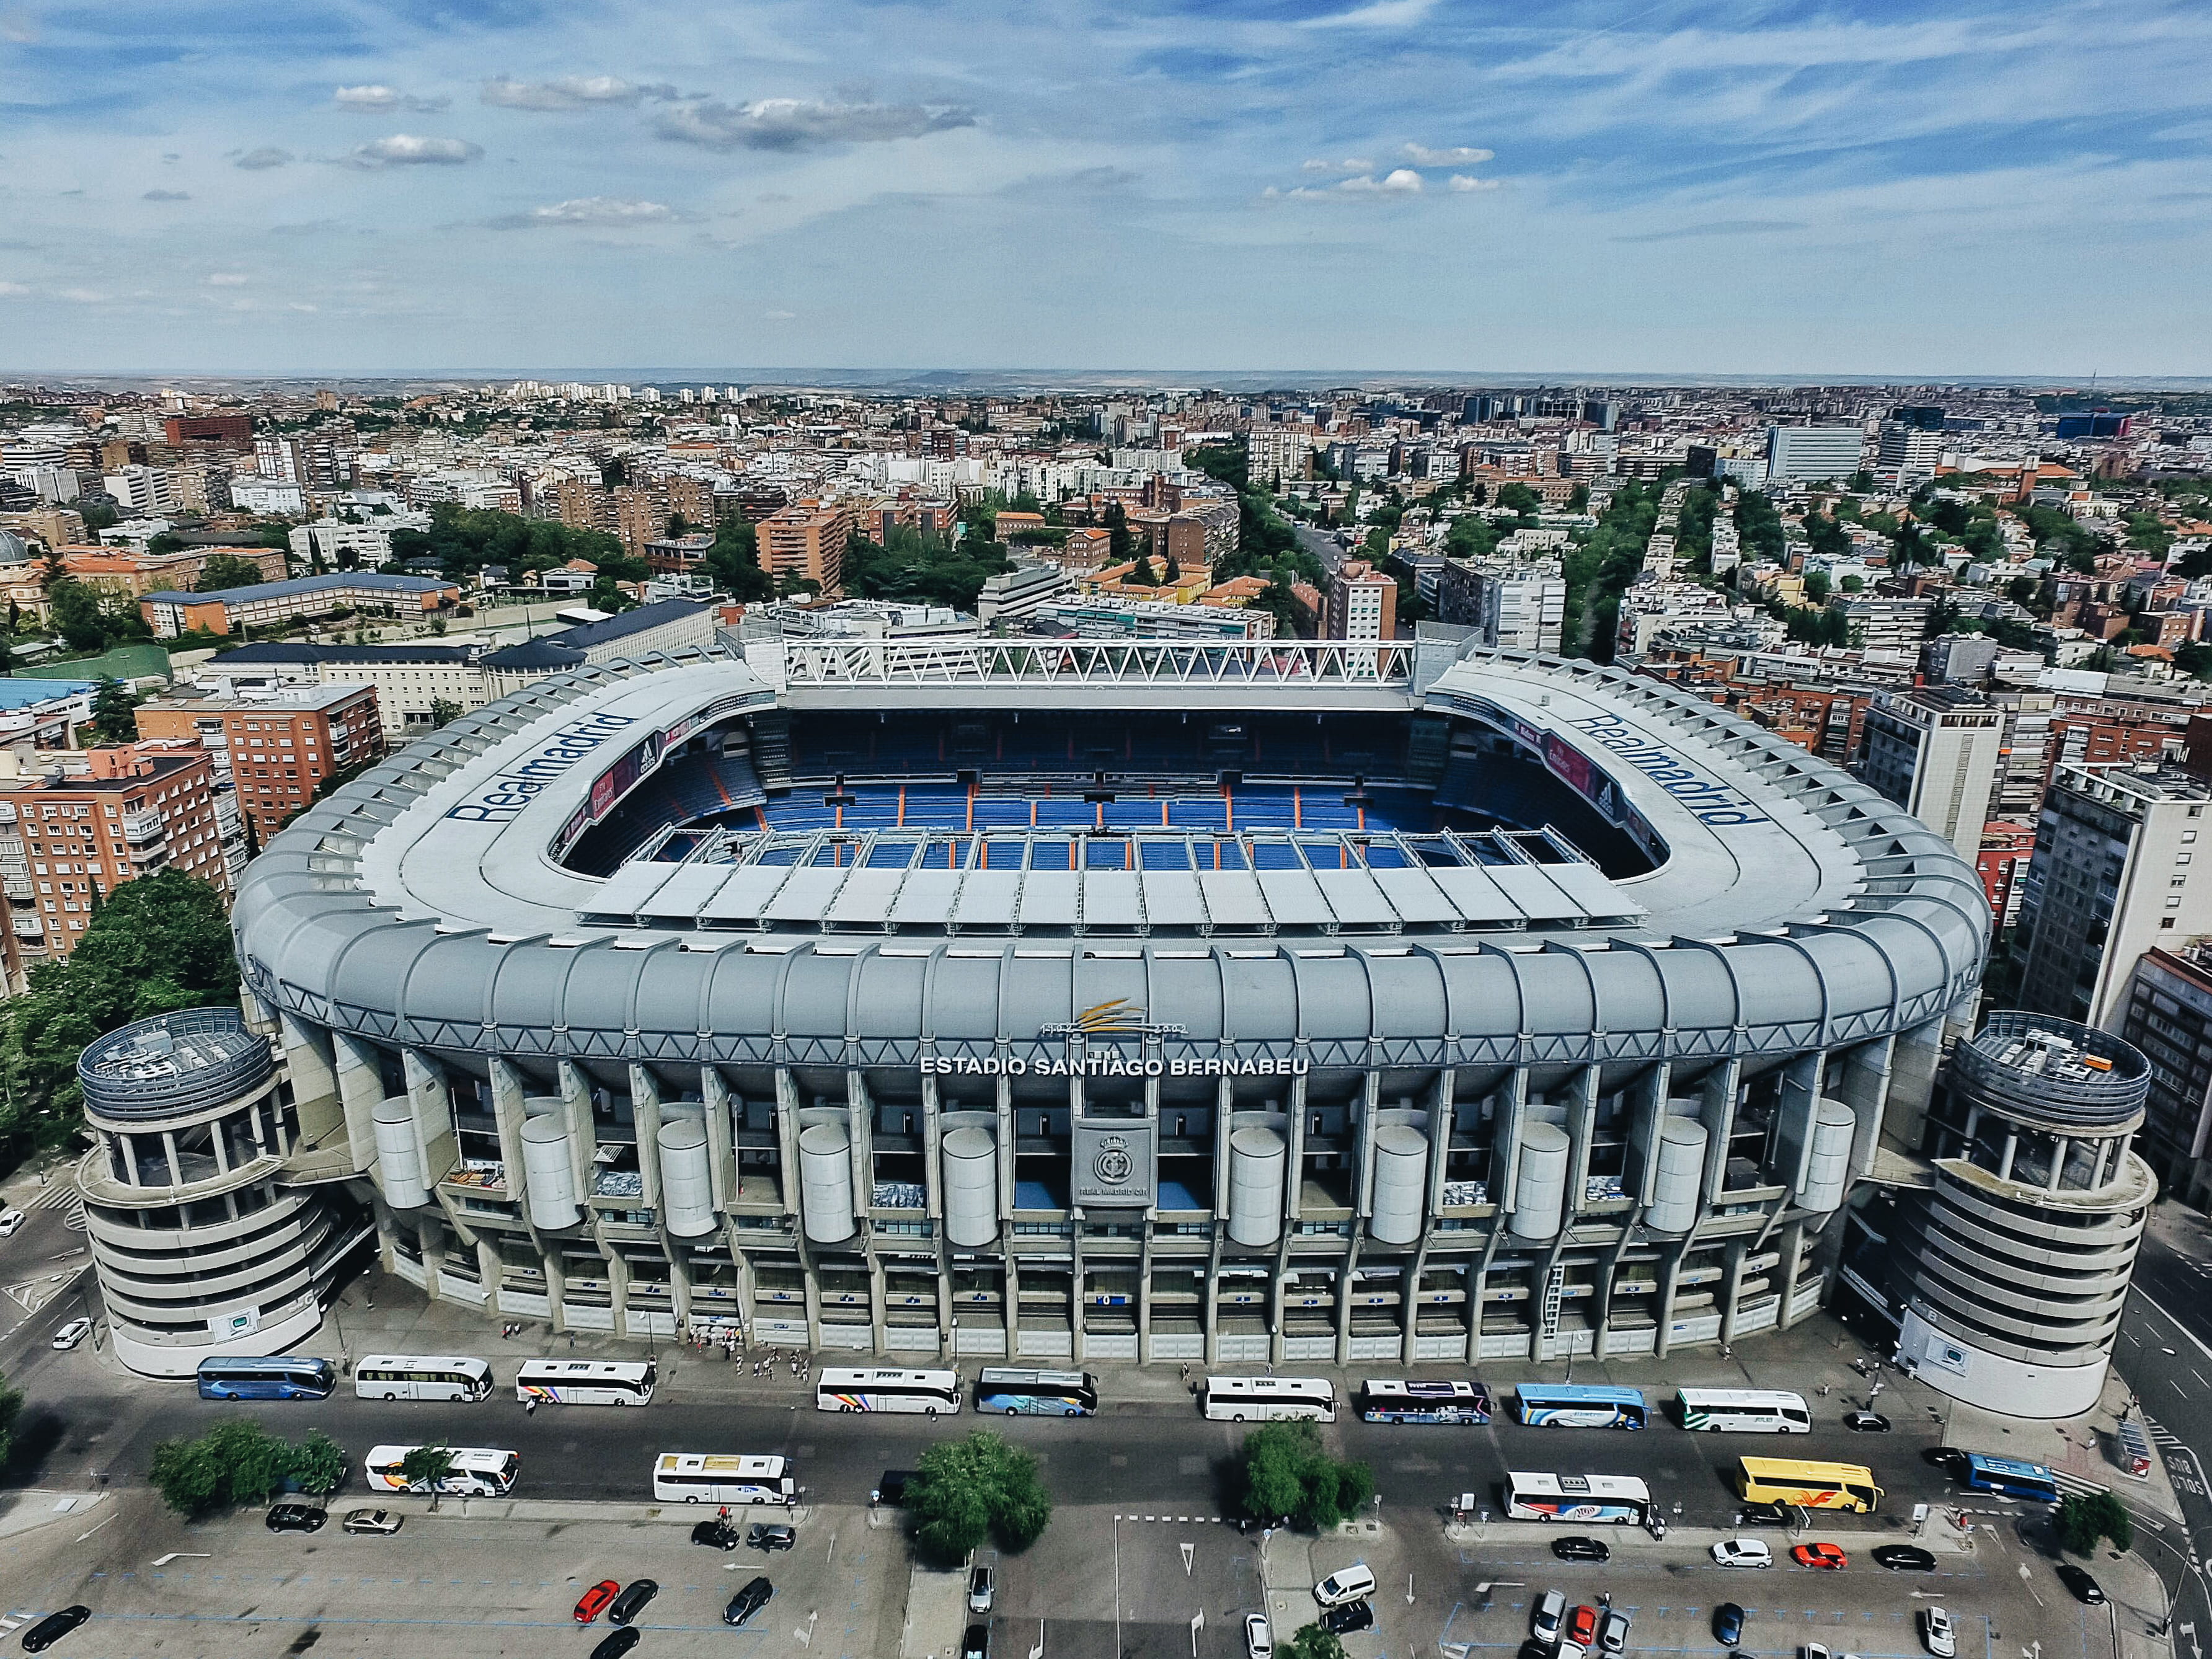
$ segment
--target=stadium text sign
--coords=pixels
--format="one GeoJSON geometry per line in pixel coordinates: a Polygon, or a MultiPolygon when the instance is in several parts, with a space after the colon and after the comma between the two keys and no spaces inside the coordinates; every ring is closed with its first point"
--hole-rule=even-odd
{"type": "Polygon", "coordinates": [[[1706,824],[1717,826],[1742,825],[1771,822],[1747,796],[1700,775],[1671,750],[1641,735],[1616,714],[1599,714],[1565,722],[1570,728],[1586,733],[1616,757],[1646,775],[1706,824]]]}
{"type": "Polygon", "coordinates": [[[486,781],[473,795],[446,813],[447,819],[500,823],[513,819],[541,793],[592,752],[636,724],[633,717],[602,713],[565,725],[531,756],[486,781]]]}
{"type": "Polygon", "coordinates": [[[1163,1059],[1106,1051],[1030,1060],[1017,1056],[921,1055],[919,1063],[922,1075],[1128,1077],[1183,1077],[1297,1076],[1308,1074],[1310,1063],[1307,1057],[1224,1056],[1163,1059]]]}

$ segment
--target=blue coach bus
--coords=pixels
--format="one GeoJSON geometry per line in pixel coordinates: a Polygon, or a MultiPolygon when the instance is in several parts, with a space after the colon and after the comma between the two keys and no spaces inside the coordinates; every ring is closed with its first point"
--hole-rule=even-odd
{"type": "Polygon", "coordinates": [[[2055,1505],[2059,1500],[2059,1493],[2050,1468],[2033,1462],[1981,1454],[1968,1454],[1962,1480],[1968,1489],[1996,1493],[2055,1505]]]}
{"type": "Polygon", "coordinates": [[[1644,1429],[1649,1419],[1644,1395],[1639,1389],[1607,1386],[1519,1384],[1516,1389],[1518,1419],[1523,1425],[1644,1429]]]}
{"type": "Polygon", "coordinates": [[[1098,1401],[1093,1376],[1088,1373],[1006,1368],[985,1368],[980,1371],[975,1390],[975,1407],[979,1412],[1073,1417],[1095,1413],[1098,1401]]]}
{"type": "Polygon", "coordinates": [[[198,1391],[202,1398],[215,1400],[321,1400],[333,1392],[337,1376],[330,1361],[318,1357],[212,1357],[199,1363],[197,1374],[198,1391]]]}

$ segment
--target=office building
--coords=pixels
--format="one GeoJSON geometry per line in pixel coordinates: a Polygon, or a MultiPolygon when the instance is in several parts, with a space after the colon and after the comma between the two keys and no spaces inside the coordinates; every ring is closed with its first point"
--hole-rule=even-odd
{"type": "Polygon", "coordinates": [[[1907,486],[1935,477],[1941,462],[1946,442],[1940,428],[1933,431],[1894,420],[1883,422],[1879,434],[1875,472],[1886,487],[1907,486]]]}
{"type": "Polygon", "coordinates": [[[173,513],[179,508],[173,476],[168,469],[130,464],[104,475],[103,487],[125,514],[133,516],[173,513]]]}
{"type": "Polygon", "coordinates": [[[250,449],[253,444],[253,424],[252,416],[243,414],[190,416],[171,415],[165,418],[167,441],[178,447],[191,442],[214,442],[240,450],[250,449]]]}
{"type": "Polygon", "coordinates": [[[2212,933],[2212,870],[2196,864],[2203,830],[2212,827],[2212,793],[2204,781],[2169,767],[2060,764],[2046,793],[2019,922],[2027,950],[2019,1000],[2024,1008],[2111,1030],[2118,1029],[2134,966],[2148,951],[2212,933]]]}
{"type": "Polygon", "coordinates": [[[1830,608],[1841,610],[1848,627],[1850,644],[1862,648],[1917,650],[1924,638],[1935,601],[1922,598],[1892,598],[1859,594],[1831,597],[1830,608]]]}
{"type": "Polygon", "coordinates": [[[1861,469],[1863,439],[1862,428],[1853,426],[1772,426],[1768,428],[1765,478],[1775,484],[1807,483],[1846,480],[1861,469]]]}
{"type": "Polygon", "coordinates": [[[1507,565],[1467,560],[1442,560],[1436,575],[1434,602],[1439,622],[1476,629],[1480,643],[1492,648],[1557,653],[1560,647],[1566,589],[1560,565],[1555,561],[1507,565]]]}
{"type": "Polygon", "coordinates": [[[1977,858],[2002,760],[2003,714],[1975,694],[1953,687],[1930,686],[1881,693],[1866,717],[1859,774],[1866,781],[1950,842],[1965,860],[1977,858]]]}

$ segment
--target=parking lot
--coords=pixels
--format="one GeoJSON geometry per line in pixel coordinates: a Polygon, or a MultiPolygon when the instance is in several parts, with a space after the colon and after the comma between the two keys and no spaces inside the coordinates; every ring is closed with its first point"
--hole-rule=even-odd
{"type": "Polygon", "coordinates": [[[51,1524],[0,1545],[8,1636],[36,1614],[76,1601],[93,1607],[95,1617],[56,1650],[62,1659],[293,1656],[386,1659],[398,1653],[482,1659],[550,1652],[583,1654],[608,1627],[601,1619],[586,1638],[571,1615],[580,1595],[601,1579],[655,1578],[662,1588],[638,1620],[641,1659],[694,1654],[808,1655],[810,1659],[875,1659],[897,1652],[908,1569],[905,1546],[896,1533],[870,1529],[861,1510],[822,1510],[804,1516],[796,1549],[769,1558],[744,1548],[728,1554],[690,1544],[688,1523],[454,1518],[428,1514],[421,1500],[377,1500],[409,1511],[403,1531],[391,1537],[347,1536],[334,1522],[314,1534],[270,1534],[257,1513],[193,1527],[163,1514],[149,1495],[137,1492],[100,1505],[84,1522],[51,1524]],[[775,1599],[740,1632],[722,1626],[720,1614],[738,1585],[763,1572],[775,1583],[775,1599]]]}
{"type": "Polygon", "coordinates": [[[1194,1651],[1193,1620],[1204,1615],[1194,1638],[1198,1659],[1243,1659],[1242,1620],[1262,1605],[1257,1542],[1206,1514],[1060,1510],[1042,1540],[1023,1555],[1002,1559],[986,1553],[999,1571],[998,1604],[992,1630],[994,1659],[1023,1659],[1041,1639],[1049,1659],[1189,1659],[1194,1651]]]}

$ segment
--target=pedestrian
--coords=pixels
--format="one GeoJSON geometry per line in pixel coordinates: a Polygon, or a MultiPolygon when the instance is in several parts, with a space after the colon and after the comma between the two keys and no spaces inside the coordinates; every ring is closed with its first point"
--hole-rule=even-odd
{"type": "Polygon", "coordinates": [[[538,1402],[538,1398],[534,1394],[526,1398],[526,1416],[533,1416],[538,1402]]]}
{"type": "Polygon", "coordinates": [[[1825,1399],[1830,1395],[1832,1385],[1824,1382],[1818,1389],[1819,1397],[1825,1399]]]}
{"type": "Polygon", "coordinates": [[[726,1523],[730,1518],[730,1509],[726,1504],[720,1507],[719,1513],[719,1519],[726,1523]]]}

